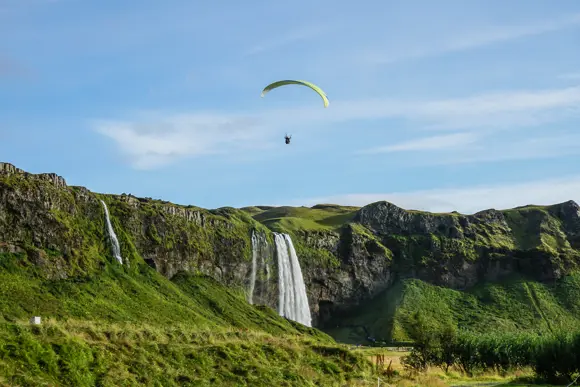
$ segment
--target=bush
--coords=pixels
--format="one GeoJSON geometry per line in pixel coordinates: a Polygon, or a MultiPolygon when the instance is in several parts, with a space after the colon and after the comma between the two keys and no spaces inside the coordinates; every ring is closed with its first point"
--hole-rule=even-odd
{"type": "Polygon", "coordinates": [[[580,372],[580,332],[574,333],[559,333],[541,343],[533,367],[537,375],[553,383],[570,383],[573,379],[573,375],[580,372]]]}
{"type": "Polygon", "coordinates": [[[409,355],[403,357],[401,361],[405,368],[416,371],[424,371],[429,365],[438,363],[441,356],[441,343],[436,330],[424,316],[418,311],[411,315],[408,325],[409,333],[410,337],[414,340],[414,348],[409,355]]]}
{"type": "Polygon", "coordinates": [[[570,383],[580,372],[580,331],[572,332],[558,332],[542,335],[534,333],[515,333],[477,334],[472,332],[458,331],[452,325],[436,328],[417,312],[410,318],[411,336],[415,341],[415,345],[410,354],[401,360],[406,368],[416,371],[423,371],[429,366],[437,366],[447,372],[453,365],[469,376],[476,370],[486,371],[491,370],[501,373],[529,367],[533,368],[537,376],[552,383],[570,383]]]}

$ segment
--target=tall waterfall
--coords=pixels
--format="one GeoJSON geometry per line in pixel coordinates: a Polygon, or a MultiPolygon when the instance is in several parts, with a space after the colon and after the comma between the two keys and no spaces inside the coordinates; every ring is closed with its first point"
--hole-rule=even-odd
{"type": "Polygon", "coordinates": [[[103,206],[105,213],[105,217],[107,229],[107,232],[109,239],[113,255],[121,265],[124,263],[120,254],[120,248],[118,240],[111,223],[108,210],[106,203],[102,200],[100,200],[103,206]]]}
{"type": "Polygon", "coordinates": [[[279,298],[278,313],[283,316],[307,326],[311,326],[311,316],[304,282],[298,258],[290,236],[287,234],[274,233],[277,258],[278,258],[278,272],[279,298]]]}

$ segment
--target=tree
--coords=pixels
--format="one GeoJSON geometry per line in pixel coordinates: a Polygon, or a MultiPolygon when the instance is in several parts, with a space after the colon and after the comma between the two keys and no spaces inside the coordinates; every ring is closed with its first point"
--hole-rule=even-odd
{"type": "Polygon", "coordinates": [[[441,348],[439,339],[435,326],[426,319],[419,310],[410,316],[408,326],[409,335],[414,342],[414,346],[411,352],[408,356],[403,357],[402,362],[405,367],[417,371],[424,371],[430,364],[436,364],[441,357],[441,348]]]}
{"type": "Polygon", "coordinates": [[[458,340],[457,333],[457,328],[449,322],[442,328],[442,329],[439,335],[440,350],[439,354],[439,358],[437,360],[437,365],[439,366],[447,373],[450,367],[455,363],[456,359],[456,349],[458,340]]]}

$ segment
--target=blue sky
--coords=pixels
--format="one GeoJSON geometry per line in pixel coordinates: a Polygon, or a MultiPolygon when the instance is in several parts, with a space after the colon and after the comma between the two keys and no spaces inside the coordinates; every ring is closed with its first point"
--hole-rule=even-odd
{"type": "Polygon", "coordinates": [[[83,185],[96,192],[128,193],[206,207],[258,205],[311,205],[323,202],[360,205],[387,199],[405,208],[467,212],[535,203],[543,204],[580,199],[580,4],[579,0],[425,0],[391,1],[297,0],[290,4],[263,0],[210,2],[134,0],[0,0],[0,159],[31,172],[57,172],[73,185],[83,185]],[[278,79],[307,79],[320,85],[330,97],[330,106],[325,110],[319,97],[309,89],[295,85],[277,89],[260,99],[261,88],[278,79]],[[292,145],[286,146],[282,139],[286,132],[293,134],[292,145]]]}

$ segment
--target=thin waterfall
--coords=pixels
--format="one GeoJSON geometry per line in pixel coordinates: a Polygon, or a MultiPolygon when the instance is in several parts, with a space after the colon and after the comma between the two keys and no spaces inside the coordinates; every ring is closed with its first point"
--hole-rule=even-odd
{"type": "MultiPolygon", "coordinates": [[[[261,264],[265,271],[266,278],[265,279],[266,283],[269,283],[271,275],[270,272],[270,266],[266,264],[265,260],[266,254],[263,253],[259,256],[261,256],[261,264]]],[[[266,241],[266,247],[269,251],[269,247],[266,241]]],[[[269,253],[271,257],[271,250],[269,253]]],[[[264,292],[264,288],[263,287],[262,292],[264,292]]]]}
{"type": "Polygon", "coordinates": [[[252,250],[252,264],[248,289],[247,290],[247,299],[250,304],[259,303],[264,305],[269,304],[268,295],[268,291],[270,276],[270,269],[269,267],[272,254],[272,249],[267,239],[267,235],[263,232],[253,231],[251,236],[252,250]]]}
{"type": "MultiPolygon", "coordinates": [[[[250,280],[250,284],[248,292],[248,303],[253,304],[253,296],[255,285],[256,279],[257,265],[257,261],[260,250],[260,247],[258,237],[255,232],[252,232],[251,240],[252,244],[252,268],[250,280]]],[[[262,263],[264,258],[262,257],[262,263]]]]}
{"type": "Polygon", "coordinates": [[[307,326],[311,326],[311,315],[307,298],[306,289],[297,255],[290,236],[287,234],[274,233],[275,244],[278,263],[278,278],[279,296],[278,313],[282,316],[307,326]]]}
{"type": "Polygon", "coordinates": [[[113,255],[122,266],[123,262],[120,252],[120,246],[118,240],[111,223],[108,210],[106,203],[102,200],[100,200],[103,206],[105,214],[105,219],[107,228],[107,232],[109,239],[113,255]]]}

